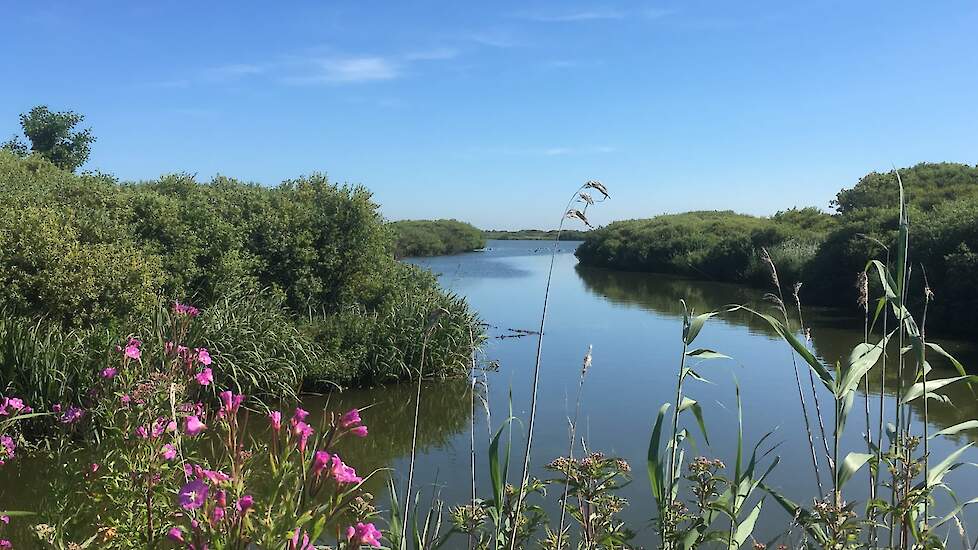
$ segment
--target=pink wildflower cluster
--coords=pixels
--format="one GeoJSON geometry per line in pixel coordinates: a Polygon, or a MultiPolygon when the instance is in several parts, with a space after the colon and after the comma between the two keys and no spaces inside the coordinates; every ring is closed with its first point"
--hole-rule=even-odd
{"type": "Polygon", "coordinates": [[[329,475],[339,484],[355,484],[360,483],[364,480],[357,475],[355,469],[345,464],[337,453],[330,455],[327,451],[317,451],[314,457],[312,467],[312,471],[315,476],[321,476],[323,472],[329,469],[329,475]]]}
{"type": "MultiPolygon", "coordinates": [[[[233,506],[229,506],[228,492],[231,488],[231,476],[221,471],[209,470],[197,465],[186,464],[183,471],[190,479],[178,492],[177,501],[184,513],[199,511],[205,519],[206,526],[213,529],[219,528],[227,522],[241,520],[254,506],[254,498],[247,493],[236,500],[232,500],[233,506]]],[[[202,531],[205,525],[196,519],[191,519],[189,528],[174,526],[168,532],[168,537],[175,542],[189,543],[191,548],[206,548],[206,544],[199,546],[193,543],[202,539],[202,531]]]]}
{"type": "Polygon", "coordinates": [[[75,406],[71,406],[66,409],[59,403],[52,406],[52,410],[55,414],[58,421],[63,424],[68,425],[76,423],[84,417],[85,411],[79,407],[75,406]]]}
{"type": "Polygon", "coordinates": [[[151,424],[138,426],[135,431],[135,435],[143,439],[157,439],[165,433],[172,433],[176,432],[177,428],[176,422],[163,417],[159,417],[151,424]]]}
{"type": "Polygon", "coordinates": [[[29,414],[34,410],[21,399],[16,397],[8,398],[4,397],[0,402],[0,416],[15,416],[18,414],[29,414]]]}
{"type": "Polygon", "coordinates": [[[347,527],[346,534],[347,540],[359,545],[367,545],[373,547],[381,547],[380,539],[382,534],[376,528],[373,523],[365,523],[359,522],[354,526],[347,527]]]}
{"type": "Polygon", "coordinates": [[[194,318],[198,316],[200,312],[198,308],[187,304],[183,304],[178,301],[175,301],[172,307],[172,312],[177,315],[191,317],[189,318],[194,318]]]}
{"type": "Polygon", "coordinates": [[[140,347],[142,343],[139,339],[133,338],[129,338],[125,346],[116,346],[116,350],[121,353],[122,353],[125,358],[131,360],[140,360],[141,356],[141,351],[140,347]]]}

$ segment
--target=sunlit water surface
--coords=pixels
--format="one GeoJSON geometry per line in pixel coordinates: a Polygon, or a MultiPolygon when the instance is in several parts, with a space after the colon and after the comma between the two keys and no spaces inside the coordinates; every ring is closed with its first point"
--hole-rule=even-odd
{"type": "MultiPolygon", "coordinates": [[[[561,243],[555,264],[543,356],[537,422],[532,453],[534,476],[551,477],[542,466],[568,451],[568,418],[574,410],[583,356],[593,345],[593,363],[585,379],[578,433],[589,449],[624,458],[633,466],[634,481],[622,491],[630,504],[623,516],[637,532],[637,545],[654,546],[656,539],[651,519],[655,513],[644,468],[652,423],[661,404],[675,400],[675,384],[681,348],[681,298],[701,313],[735,302],[769,309],[761,291],[733,285],[689,280],[659,275],[618,272],[580,267],[572,253],[578,243],[561,243]]],[[[536,336],[512,337],[519,330],[537,330],[552,245],[536,241],[490,241],[487,250],[463,255],[410,260],[436,272],[445,288],[465,297],[489,326],[485,359],[498,364],[498,370],[487,374],[489,419],[480,402],[472,416],[469,384],[466,380],[427,383],[423,388],[419,432],[419,457],[415,480],[428,496],[435,490],[449,505],[466,503],[470,492],[470,422],[474,417],[476,464],[480,495],[489,495],[487,449],[491,432],[504,422],[512,405],[514,417],[528,419],[536,336]]],[[[768,432],[774,432],[763,449],[777,446],[767,460],[779,455],[780,461],[767,483],[798,502],[810,502],[817,492],[790,351],[765,325],[746,315],[724,315],[709,321],[695,343],[732,357],[694,366],[711,384],[690,379],[685,392],[703,405],[709,436],[708,445],[693,423],[688,425],[696,441],[696,453],[722,459],[733,468],[737,429],[735,383],[741,384],[745,444],[749,449],[768,432]]],[[[386,468],[392,469],[402,490],[407,470],[416,386],[400,385],[306,399],[304,407],[321,416],[324,407],[334,411],[371,404],[363,415],[370,428],[370,437],[343,445],[344,459],[363,472],[384,468],[367,485],[383,504],[387,494],[386,468]]],[[[815,353],[831,364],[844,359],[862,338],[862,318],[854,307],[850,313],[805,309],[815,353]]],[[[52,472],[24,465],[6,470],[0,491],[21,508],[38,502],[39,480],[52,472]]],[[[963,387],[948,391],[961,408],[930,402],[931,432],[978,416],[978,406],[963,387]]],[[[754,534],[766,542],[787,528],[790,518],[769,498],[754,534]]],[[[861,388],[841,448],[864,452],[864,395],[861,388]]],[[[947,476],[961,499],[978,495],[978,471],[961,467],[947,476]]],[[[978,360],[978,346],[967,342],[937,339],[968,366],[978,360]]],[[[976,435],[964,433],[951,439],[935,438],[930,448],[939,460],[976,435]]],[[[524,433],[519,423],[514,424],[511,482],[518,483],[524,433]]],[[[847,499],[865,502],[868,473],[861,471],[848,483],[847,499]]],[[[879,402],[879,373],[871,373],[871,414],[875,417],[879,402]]],[[[822,390],[820,397],[827,424],[832,421],[830,395],[822,390]]],[[[935,357],[935,378],[952,375],[935,357]]],[[[894,406],[890,380],[884,405],[890,414],[894,406]]],[[[920,405],[913,408],[915,430],[921,433],[920,405]]],[[[978,516],[968,513],[967,524],[978,525],[978,516]]],[[[802,380],[810,393],[807,370],[801,370],[802,380]]],[[[823,484],[829,479],[823,457],[823,484]]],[[[822,446],[813,416],[817,447],[822,446]]],[[[813,413],[811,393],[805,396],[813,413]]],[[[942,515],[949,506],[942,498],[942,515]]],[[[548,509],[554,514],[553,494],[548,509]]]]}

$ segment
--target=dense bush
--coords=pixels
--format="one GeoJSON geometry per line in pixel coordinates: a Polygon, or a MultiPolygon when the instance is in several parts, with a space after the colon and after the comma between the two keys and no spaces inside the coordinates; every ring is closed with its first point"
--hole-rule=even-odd
{"type": "Polygon", "coordinates": [[[584,264],[636,271],[671,273],[714,280],[749,282],[763,277],[759,259],[760,249],[767,247],[772,255],[790,265],[790,270],[800,270],[812,255],[814,245],[830,222],[825,220],[829,216],[814,209],[804,209],[780,213],[773,218],[762,218],[725,211],[699,212],[658,216],[652,219],[619,221],[592,232],[576,253],[584,264]]]}
{"type": "Polygon", "coordinates": [[[405,220],[390,223],[396,235],[396,253],[398,257],[417,257],[456,254],[476,250],[485,246],[485,240],[481,231],[470,224],[453,220],[405,220]]]}
{"type": "MultiPolygon", "coordinates": [[[[526,229],[524,230],[511,231],[501,230],[487,230],[482,233],[486,239],[505,240],[554,240],[557,236],[557,230],[548,230],[526,229]]],[[[565,229],[560,232],[560,241],[584,241],[589,232],[585,230],[579,230],[565,229]]]]}
{"type": "MultiPolygon", "coordinates": [[[[0,305],[10,326],[31,326],[40,318],[42,336],[63,342],[67,357],[86,346],[91,334],[107,332],[117,337],[131,333],[144,337],[160,332],[152,326],[162,307],[179,299],[202,307],[201,337],[228,355],[218,366],[229,369],[227,383],[253,395],[280,395],[303,379],[336,383],[385,381],[408,377],[418,370],[423,322],[417,321],[439,307],[450,312],[434,330],[429,357],[444,361],[430,371],[439,374],[466,366],[471,342],[454,336],[475,329],[475,319],[465,302],[444,295],[434,278],[393,260],[393,236],[365,188],[333,185],[322,174],[301,178],[270,188],[219,177],[203,184],[186,175],[171,175],[146,183],[121,183],[104,174],[73,175],[35,156],[23,159],[0,150],[0,190],[5,206],[0,212],[0,305]],[[352,327],[372,343],[370,353],[354,353],[336,342],[347,342],[352,327]]],[[[2,358],[0,387],[14,383],[22,393],[30,392],[9,369],[30,367],[25,361],[2,358]]],[[[86,367],[86,362],[69,361],[68,371],[86,367]]]]}
{"type": "MultiPolygon", "coordinates": [[[[900,213],[891,206],[899,203],[899,187],[895,173],[873,173],[861,178],[853,188],[840,190],[834,202],[838,213],[832,216],[812,208],[787,210],[765,219],[725,212],[696,212],[614,223],[592,232],[577,252],[583,264],[628,270],[673,273],[692,277],[769,286],[770,278],[759,252],[765,246],[779,271],[782,284],[805,283],[803,298],[810,303],[851,307],[857,302],[856,275],[865,268],[867,258],[887,260],[887,251],[895,248],[900,213]]],[[[928,324],[945,331],[964,332],[978,327],[978,178],[978,167],[951,163],[923,164],[900,170],[908,204],[908,213],[916,242],[908,297],[911,307],[919,311],[924,300],[925,279],[936,296],[929,309],[928,324]]]]}

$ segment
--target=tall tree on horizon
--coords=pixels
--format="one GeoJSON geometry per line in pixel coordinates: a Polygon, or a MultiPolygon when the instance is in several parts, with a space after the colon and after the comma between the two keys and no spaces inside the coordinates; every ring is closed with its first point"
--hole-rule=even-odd
{"type": "Polygon", "coordinates": [[[16,136],[4,144],[0,148],[25,156],[32,153],[38,154],[63,169],[73,172],[88,160],[92,144],[96,139],[89,128],[74,132],[75,127],[84,120],[84,116],[73,111],[53,112],[44,105],[40,105],[20,115],[20,122],[24,136],[30,141],[29,145],[16,136]]]}

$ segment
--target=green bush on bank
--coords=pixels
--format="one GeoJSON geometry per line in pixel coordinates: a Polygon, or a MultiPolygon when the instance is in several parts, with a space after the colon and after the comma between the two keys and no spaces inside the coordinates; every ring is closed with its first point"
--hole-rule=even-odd
{"type": "Polygon", "coordinates": [[[397,221],[390,224],[396,236],[396,254],[398,258],[409,257],[420,257],[455,254],[476,250],[485,247],[485,240],[481,231],[470,224],[454,220],[443,220],[409,220],[397,221]]]}
{"type": "MultiPolygon", "coordinates": [[[[411,321],[441,307],[450,313],[432,330],[429,372],[435,376],[465,371],[470,355],[470,341],[454,337],[460,332],[481,334],[467,303],[444,294],[431,275],[393,260],[394,236],[364,187],[335,185],[319,174],[287,181],[272,189],[219,176],[204,184],[187,175],[168,175],[151,182],[121,183],[107,174],[71,174],[35,156],[24,159],[0,150],[0,193],[6,205],[0,212],[0,305],[4,326],[17,328],[0,331],[0,349],[29,348],[47,354],[43,340],[57,341],[61,358],[49,358],[48,381],[56,379],[81,389],[95,374],[99,356],[79,361],[75,355],[87,347],[104,350],[109,341],[133,334],[145,339],[158,333],[159,315],[176,299],[202,308],[201,337],[221,353],[216,362],[215,376],[251,395],[279,395],[296,390],[303,380],[309,385],[385,382],[409,377],[419,368],[422,326],[411,326],[411,321]],[[353,354],[348,347],[352,325],[370,350],[353,354]]],[[[30,354],[8,352],[0,357],[0,387],[13,385],[27,397],[34,391],[27,384],[45,385],[30,372],[30,354]]]]}
{"type": "MultiPolygon", "coordinates": [[[[812,208],[786,210],[768,219],[726,212],[696,212],[617,222],[592,232],[577,252],[582,264],[628,270],[668,273],[713,280],[736,282],[768,287],[770,279],[761,257],[762,247],[767,249],[778,269],[782,285],[804,282],[803,300],[815,304],[854,307],[857,299],[856,274],[864,269],[867,257],[886,260],[887,250],[894,250],[899,214],[890,205],[899,202],[896,174],[873,173],[861,178],[853,188],[841,190],[833,202],[838,211],[833,216],[812,208]]],[[[923,163],[899,171],[906,188],[909,218],[918,242],[911,264],[928,268],[912,272],[908,301],[919,310],[924,298],[925,278],[935,296],[928,313],[928,324],[942,330],[962,332],[978,327],[978,226],[978,167],[951,163],[923,163]]]]}
{"type": "MultiPolygon", "coordinates": [[[[486,230],[482,232],[486,239],[505,240],[554,240],[557,236],[557,230],[524,229],[515,231],[497,230],[486,230]]],[[[560,241],[584,241],[588,234],[588,230],[563,229],[560,233],[560,241]]]]}

